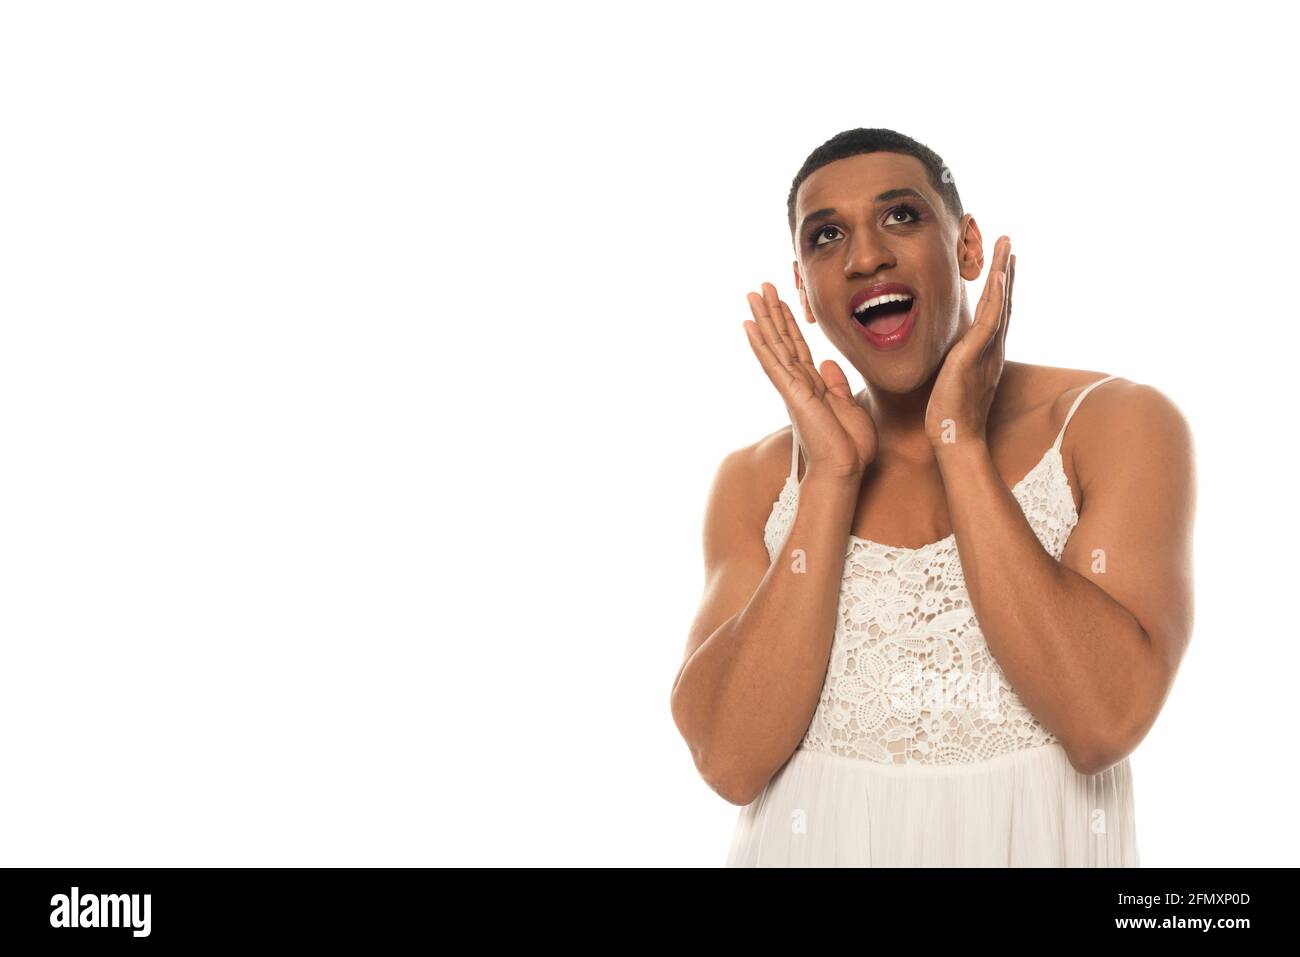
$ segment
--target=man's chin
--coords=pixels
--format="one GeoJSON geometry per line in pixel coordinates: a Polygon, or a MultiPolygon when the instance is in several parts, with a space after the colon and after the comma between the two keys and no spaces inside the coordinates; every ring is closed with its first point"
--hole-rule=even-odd
{"type": "Polygon", "coordinates": [[[905,395],[923,390],[928,390],[937,376],[942,363],[924,362],[919,359],[899,357],[895,359],[886,356],[878,359],[866,368],[859,371],[872,389],[895,395],[905,395]]]}

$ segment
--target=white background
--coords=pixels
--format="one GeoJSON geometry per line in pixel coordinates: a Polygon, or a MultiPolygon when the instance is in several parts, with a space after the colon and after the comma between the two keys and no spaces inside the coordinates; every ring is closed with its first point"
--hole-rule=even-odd
{"type": "MultiPolygon", "coordinates": [[[[1193,424],[1199,469],[1196,634],[1161,719],[1133,757],[1142,865],[1295,865],[1295,291],[1294,38],[1268,4],[1050,7],[1039,4],[564,4],[226,3],[10,4],[0,17],[0,862],[7,865],[722,864],[738,812],[703,784],[671,719],[668,697],[703,584],[700,533],[707,487],[723,455],[786,425],[785,409],[745,341],[746,293],[768,280],[794,302],[785,200],[793,175],[813,148],[848,127],[891,127],[940,152],[987,237],[1012,236],[1019,266],[1009,359],[1111,373],[1159,387],[1193,424]]],[[[805,325],[816,360],[834,353],[805,325]]]]}

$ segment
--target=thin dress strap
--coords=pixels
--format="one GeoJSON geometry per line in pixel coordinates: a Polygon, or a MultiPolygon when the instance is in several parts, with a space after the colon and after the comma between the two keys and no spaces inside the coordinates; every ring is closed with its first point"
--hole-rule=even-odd
{"type": "Polygon", "coordinates": [[[1059,452],[1060,447],[1066,428],[1075,411],[1083,400],[1093,388],[1118,376],[1113,375],[1109,375],[1090,384],[1083,390],[1075,400],[1066,416],[1065,421],[1053,444],[1053,449],[1059,452]]]}
{"type": "Polygon", "coordinates": [[[792,460],[790,476],[790,481],[797,481],[798,460],[799,452],[799,440],[797,430],[792,422],[792,460]]]}

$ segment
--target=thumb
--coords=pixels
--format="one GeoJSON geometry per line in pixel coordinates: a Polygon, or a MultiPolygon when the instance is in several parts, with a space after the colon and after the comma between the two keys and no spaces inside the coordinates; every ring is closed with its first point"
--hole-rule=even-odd
{"type": "Polygon", "coordinates": [[[820,364],[819,371],[828,391],[840,397],[852,399],[852,392],[845,374],[834,360],[826,359],[820,364]]]}

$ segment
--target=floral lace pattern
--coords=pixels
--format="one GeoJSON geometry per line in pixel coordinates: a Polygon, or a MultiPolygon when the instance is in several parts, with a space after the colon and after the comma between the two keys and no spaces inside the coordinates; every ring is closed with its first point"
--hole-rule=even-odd
{"type": "MultiPolygon", "coordinates": [[[[1052,743],[1057,740],[1021,703],[986,644],[971,604],[954,536],[914,549],[883,545],[854,536],[849,538],[830,660],[819,703],[800,747],[879,763],[941,765],[978,762],[1021,749],[1052,743]]],[[[1058,561],[1078,518],[1059,451],[1053,446],[1012,491],[1045,550],[1058,561]]],[[[766,523],[764,538],[771,560],[778,556],[792,527],[800,487],[789,477],[766,523]]]]}

